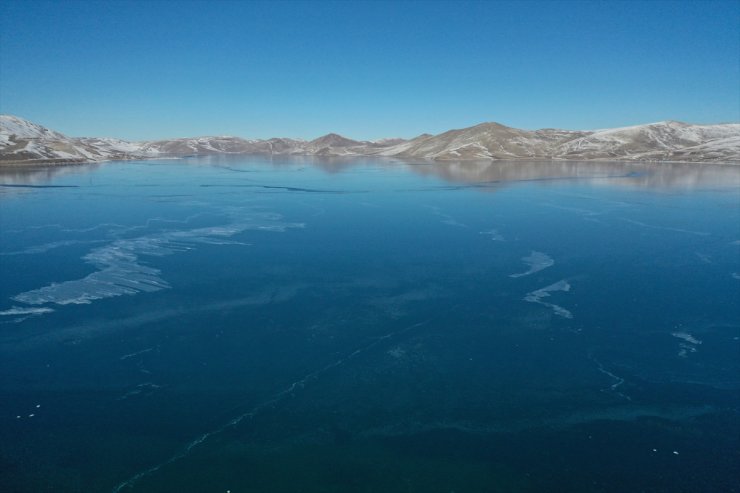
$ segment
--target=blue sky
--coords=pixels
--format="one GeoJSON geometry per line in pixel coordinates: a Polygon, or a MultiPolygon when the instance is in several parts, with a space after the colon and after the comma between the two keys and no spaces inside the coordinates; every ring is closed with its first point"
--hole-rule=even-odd
{"type": "Polygon", "coordinates": [[[275,136],[311,138],[333,131],[355,138],[408,137],[493,121],[520,128],[601,128],[671,119],[700,123],[740,121],[740,2],[689,1],[473,2],[243,2],[223,1],[42,2],[3,0],[0,7],[0,109],[74,136],[93,135],[137,139],[226,134],[260,138],[275,136]]]}

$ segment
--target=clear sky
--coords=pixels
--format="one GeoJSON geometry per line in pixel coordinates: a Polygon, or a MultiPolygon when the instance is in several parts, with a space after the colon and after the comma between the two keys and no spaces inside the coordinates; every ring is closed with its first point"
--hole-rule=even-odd
{"type": "Polygon", "coordinates": [[[72,136],[111,136],[133,139],[225,134],[259,138],[278,136],[312,138],[333,131],[355,138],[409,137],[492,121],[527,129],[550,127],[577,129],[602,128],[671,119],[697,123],[740,122],[740,2],[685,1],[475,2],[259,2],[213,1],[45,2],[2,0],[0,8],[0,112],[21,116],[72,136]]]}

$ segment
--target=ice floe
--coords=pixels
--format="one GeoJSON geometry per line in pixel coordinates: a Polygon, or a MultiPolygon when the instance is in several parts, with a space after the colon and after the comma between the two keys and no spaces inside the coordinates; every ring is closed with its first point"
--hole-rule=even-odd
{"type": "Polygon", "coordinates": [[[521,273],[512,274],[508,277],[516,278],[526,276],[545,269],[555,264],[554,260],[548,255],[544,253],[536,251],[532,251],[529,255],[522,258],[522,261],[530,268],[526,271],[521,273]]]}
{"type": "Polygon", "coordinates": [[[552,292],[556,292],[561,291],[566,292],[570,291],[571,287],[567,280],[561,280],[543,288],[528,293],[524,298],[525,301],[539,304],[551,308],[555,314],[564,318],[572,319],[573,317],[572,313],[568,310],[558,305],[543,301],[541,299],[550,297],[552,292]]]}

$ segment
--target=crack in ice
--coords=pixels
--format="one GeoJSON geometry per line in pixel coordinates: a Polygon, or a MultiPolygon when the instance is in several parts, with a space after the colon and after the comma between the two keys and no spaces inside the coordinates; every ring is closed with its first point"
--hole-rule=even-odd
{"type": "Polygon", "coordinates": [[[360,355],[374,348],[386,340],[396,337],[421,326],[426,325],[430,321],[425,321],[408,326],[395,332],[389,333],[377,338],[372,342],[355,350],[347,355],[325,366],[306,375],[257,405],[247,412],[236,417],[214,430],[204,433],[187,444],[182,450],[163,462],[137,474],[118,484],[111,492],[116,493],[132,486],[145,477],[149,476],[162,468],[179,460],[189,455],[192,450],[213,436],[217,435],[237,425],[243,421],[252,418],[265,409],[277,404],[296,390],[305,387],[307,383],[314,381],[329,371],[342,365],[360,355]]]}

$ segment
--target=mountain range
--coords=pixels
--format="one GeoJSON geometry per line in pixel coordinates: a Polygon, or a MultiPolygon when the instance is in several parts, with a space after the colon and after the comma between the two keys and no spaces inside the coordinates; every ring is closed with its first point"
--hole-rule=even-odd
{"type": "Polygon", "coordinates": [[[333,133],[309,141],[289,138],[247,139],[232,136],[200,137],[134,142],[111,138],[89,137],[69,137],[22,118],[10,115],[0,115],[0,165],[36,165],[98,162],[112,160],[143,159],[227,154],[242,155],[379,156],[394,158],[448,161],[469,160],[544,160],[655,161],[710,162],[740,164],[740,123],[700,125],[671,121],[600,130],[576,131],[553,129],[525,130],[508,127],[497,123],[485,123],[462,129],[451,130],[437,135],[424,134],[411,139],[387,139],[376,141],[357,141],[333,133]]]}

